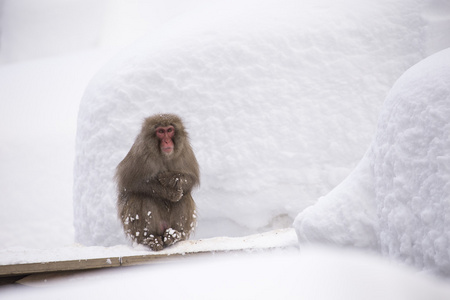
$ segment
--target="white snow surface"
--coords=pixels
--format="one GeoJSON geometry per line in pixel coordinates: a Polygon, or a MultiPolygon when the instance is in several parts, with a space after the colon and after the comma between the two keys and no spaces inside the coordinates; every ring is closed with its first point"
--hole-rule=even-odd
{"type": "Polygon", "coordinates": [[[450,48],[431,56],[412,67],[401,76],[392,88],[388,95],[378,123],[377,132],[371,146],[357,168],[346,180],[317,203],[300,214],[294,224],[301,242],[322,242],[367,248],[380,251],[385,255],[405,262],[423,270],[447,276],[450,275],[450,151],[450,48]]]}
{"type": "Polygon", "coordinates": [[[335,1],[247,0],[243,1],[216,1],[172,21],[128,48],[104,67],[89,84],[81,102],[78,121],[74,183],[74,217],[76,241],[88,245],[117,245],[125,242],[116,214],[116,193],[113,179],[115,168],[130,148],[144,118],[155,113],[177,113],[185,120],[201,170],[201,186],[193,195],[198,206],[199,218],[196,239],[220,235],[238,236],[290,225],[297,214],[342,181],[362,157],[372,138],[379,110],[390,87],[406,69],[423,58],[428,47],[426,31],[428,24],[423,14],[431,2],[415,1],[367,1],[345,0],[335,1]]]}

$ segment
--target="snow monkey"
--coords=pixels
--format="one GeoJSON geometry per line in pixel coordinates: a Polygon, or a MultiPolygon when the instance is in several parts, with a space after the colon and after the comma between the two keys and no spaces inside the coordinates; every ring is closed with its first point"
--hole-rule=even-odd
{"type": "Polygon", "coordinates": [[[199,185],[199,167],[195,156],[189,142],[188,135],[180,118],[172,114],[158,114],[145,119],[141,130],[127,155],[118,165],[116,171],[116,177],[118,192],[118,213],[127,236],[137,243],[145,245],[155,251],[160,250],[181,240],[187,239],[196,225],[196,217],[195,204],[190,192],[194,187],[199,185]]]}

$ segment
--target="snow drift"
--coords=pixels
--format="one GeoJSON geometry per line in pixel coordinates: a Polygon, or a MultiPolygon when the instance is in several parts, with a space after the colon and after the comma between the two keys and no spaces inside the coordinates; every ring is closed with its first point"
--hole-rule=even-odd
{"type": "Polygon", "coordinates": [[[344,245],[353,245],[381,251],[385,255],[404,261],[418,268],[445,275],[450,275],[450,254],[449,250],[450,232],[450,48],[429,57],[411,68],[400,77],[388,94],[378,125],[376,136],[369,150],[354,172],[340,185],[317,203],[300,214],[294,223],[300,241],[329,242],[344,245]]]}
{"type": "Polygon", "coordinates": [[[249,0],[215,2],[173,21],[129,48],[103,68],[90,83],[80,105],[76,146],[74,197],[74,220],[77,241],[89,245],[112,245],[125,242],[116,217],[114,175],[115,167],[128,151],[145,117],[155,113],[167,112],[180,114],[186,123],[202,171],[201,188],[193,195],[198,205],[199,219],[196,238],[223,235],[236,236],[290,225],[297,214],[344,179],[363,155],[370,142],[383,99],[397,77],[424,56],[425,46],[424,30],[426,23],[421,16],[422,1],[298,1],[249,0]]]}

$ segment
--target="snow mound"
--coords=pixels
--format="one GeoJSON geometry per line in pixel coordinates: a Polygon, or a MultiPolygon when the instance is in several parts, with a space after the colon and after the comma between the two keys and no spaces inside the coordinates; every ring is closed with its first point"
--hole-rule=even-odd
{"type": "Polygon", "coordinates": [[[381,251],[385,255],[398,259],[421,269],[445,275],[450,275],[450,254],[449,250],[450,232],[450,48],[429,57],[414,66],[404,73],[395,84],[387,97],[373,144],[357,168],[344,182],[313,206],[307,209],[298,216],[294,224],[300,241],[329,242],[344,245],[353,245],[381,251]]]}
{"type": "Polygon", "coordinates": [[[125,241],[116,216],[114,176],[115,168],[130,148],[144,118],[152,113],[178,113],[186,123],[202,174],[200,189],[193,194],[199,213],[197,238],[225,235],[232,236],[243,235],[290,225],[296,215],[320,196],[328,192],[348,175],[369,145],[383,99],[397,77],[422,58],[424,45],[423,31],[409,28],[423,28],[426,24],[420,16],[421,6],[414,1],[369,1],[343,0],[339,1],[247,0],[243,1],[217,1],[173,21],[129,48],[103,68],[90,83],[81,102],[78,121],[74,178],[74,221],[77,241],[89,245],[114,245],[125,241]]]}

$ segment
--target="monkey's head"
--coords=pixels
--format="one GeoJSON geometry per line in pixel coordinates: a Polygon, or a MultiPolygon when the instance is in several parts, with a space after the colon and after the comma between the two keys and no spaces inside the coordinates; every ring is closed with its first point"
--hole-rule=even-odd
{"type": "Polygon", "coordinates": [[[177,115],[171,114],[159,114],[146,118],[143,125],[142,132],[145,136],[144,138],[154,153],[158,153],[164,157],[168,158],[176,156],[181,152],[184,145],[183,141],[187,138],[187,134],[181,120],[177,115]]]}

